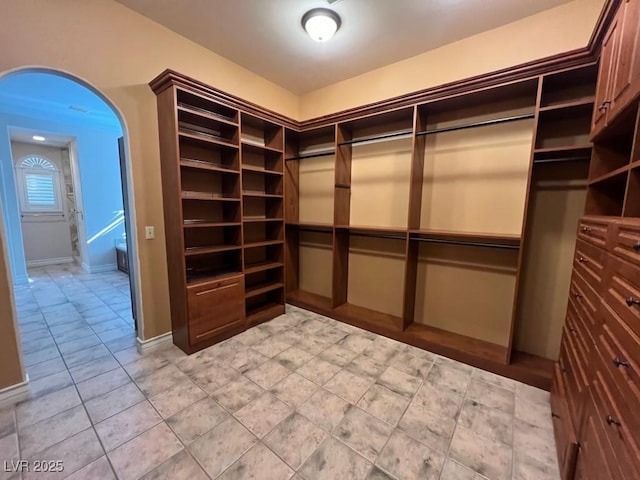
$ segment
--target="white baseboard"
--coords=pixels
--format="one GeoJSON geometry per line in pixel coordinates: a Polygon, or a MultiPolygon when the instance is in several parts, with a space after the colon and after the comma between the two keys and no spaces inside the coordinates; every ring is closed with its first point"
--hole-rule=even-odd
{"type": "Polygon", "coordinates": [[[38,260],[31,260],[26,262],[27,267],[34,267],[54,265],[72,263],[75,261],[72,257],[60,257],[58,258],[54,258],[38,260]]]}
{"type": "Polygon", "coordinates": [[[28,283],[29,279],[28,275],[18,275],[14,277],[14,284],[17,285],[23,285],[28,283]]]}
{"type": "Polygon", "coordinates": [[[27,400],[31,397],[31,392],[29,384],[29,379],[27,374],[26,381],[0,390],[0,409],[27,400]]]}
{"type": "Polygon", "coordinates": [[[114,271],[117,270],[117,264],[111,264],[95,266],[90,265],[83,261],[81,265],[86,272],[91,273],[102,273],[110,271],[114,271]]]}
{"type": "Polygon", "coordinates": [[[153,350],[171,345],[173,341],[172,332],[169,332],[146,340],[142,340],[139,338],[137,338],[137,348],[139,353],[143,354],[153,350]]]}

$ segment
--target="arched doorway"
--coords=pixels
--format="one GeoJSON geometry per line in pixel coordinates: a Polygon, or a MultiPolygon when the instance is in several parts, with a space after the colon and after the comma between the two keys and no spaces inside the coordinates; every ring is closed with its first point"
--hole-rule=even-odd
{"type": "MultiPolygon", "coordinates": [[[[59,223],[67,221],[72,254],[49,258],[31,260],[30,265],[45,265],[51,269],[58,269],[70,278],[62,280],[60,290],[64,294],[64,285],[87,283],[100,276],[104,280],[118,264],[126,271],[130,315],[126,314],[125,297],[115,297],[125,292],[125,284],[115,275],[106,281],[113,281],[112,299],[101,297],[102,303],[111,309],[113,314],[100,315],[98,306],[93,307],[98,314],[93,317],[84,316],[92,308],[89,301],[79,301],[85,311],[76,312],[64,298],[52,299],[49,310],[69,308],[67,314],[85,322],[87,335],[79,346],[94,348],[88,337],[96,336],[94,342],[106,343],[120,338],[116,330],[123,320],[136,329],[142,328],[142,315],[139,288],[139,265],[137,256],[134,200],[130,170],[131,166],[128,143],[127,125],[121,112],[105,95],[87,81],[67,72],[41,67],[27,67],[0,73],[0,127],[6,132],[0,140],[0,204],[12,278],[16,285],[26,284],[25,290],[29,288],[27,271],[28,263],[24,226],[26,220],[30,220],[29,228],[42,231],[43,224],[58,216],[59,223]],[[49,161],[44,146],[63,151],[60,162],[49,161]],[[120,197],[120,207],[109,204],[110,216],[106,215],[104,206],[107,197],[114,202],[120,197]],[[13,103],[7,99],[12,86],[17,86],[13,103]],[[11,147],[19,144],[28,148],[16,154],[11,147]],[[103,169],[90,175],[92,161],[103,169]],[[42,121],[42,109],[52,116],[46,121],[42,121]],[[70,257],[76,263],[73,270],[69,265],[70,257]],[[80,100],[74,101],[74,93],[80,93],[80,100]],[[109,133],[100,136],[99,130],[109,133]],[[16,164],[20,169],[16,176],[16,164]],[[56,263],[64,260],[69,264],[56,263]]],[[[49,247],[55,237],[39,233],[28,247],[35,251],[34,242],[49,247]]],[[[64,340],[64,328],[52,328],[46,324],[52,334],[59,331],[64,340]]],[[[58,339],[54,338],[59,353],[64,354],[59,347],[58,339]]],[[[47,306],[46,301],[37,306],[47,306]]],[[[136,335],[132,332],[134,346],[136,335]]]]}

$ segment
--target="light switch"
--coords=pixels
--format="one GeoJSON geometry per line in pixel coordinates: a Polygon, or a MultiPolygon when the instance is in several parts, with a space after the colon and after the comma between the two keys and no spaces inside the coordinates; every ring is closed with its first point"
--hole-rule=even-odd
{"type": "Polygon", "coordinates": [[[154,239],[155,237],[155,227],[153,226],[146,226],[145,229],[145,235],[146,239],[154,239]]]}

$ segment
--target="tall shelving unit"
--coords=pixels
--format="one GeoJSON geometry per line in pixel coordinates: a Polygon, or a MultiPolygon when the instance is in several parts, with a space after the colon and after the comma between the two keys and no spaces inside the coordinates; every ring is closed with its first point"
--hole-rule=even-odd
{"type": "Polygon", "coordinates": [[[158,78],[155,90],[157,95],[166,239],[169,269],[170,300],[174,343],[189,354],[240,332],[246,328],[284,313],[284,210],[283,127],[212,98],[207,91],[181,81],[170,73],[158,78]]]}

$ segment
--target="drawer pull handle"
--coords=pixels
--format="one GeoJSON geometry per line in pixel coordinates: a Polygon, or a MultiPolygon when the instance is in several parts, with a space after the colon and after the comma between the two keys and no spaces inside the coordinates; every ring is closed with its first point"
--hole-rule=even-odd
{"type": "Polygon", "coordinates": [[[577,331],[577,329],[573,327],[570,327],[569,330],[571,333],[576,333],[577,331]]]}
{"type": "Polygon", "coordinates": [[[581,294],[577,293],[574,292],[573,295],[576,299],[580,299],[584,297],[581,294]]]}
{"type": "Polygon", "coordinates": [[[621,423],[610,415],[609,414],[606,418],[606,421],[608,425],[616,425],[617,427],[621,427],[621,423]]]}
{"type": "Polygon", "coordinates": [[[582,230],[582,232],[587,234],[591,233],[592,230],[591,227],[583,226],[581,230],[582,230]]]}
{"type": "Polygon", "coordinates": [[[639,241],[633,246],[633,250],[638,251],[640,251],[640,241],[639,241]]]}
{"type": "Polygon", "coordinates": [[[552,418],[560,418],[560,416],[552,412],[551,414],[552,418]]]}
{"type": "Polygon", "coordinates": [[[636,306],[640,306],[640,300],[635,299],[632,297],[630,297],[626,299],[626,302],[629,307],[636,306]]]}
{"type": "Polygon", "coordinates": [[[579,257],[578,261],[580,262],[578,263],[587,263],[588,261],[588,259],[584,257],[580,256],[582,257],[579,257]]]}
{"type": "Polygon", "coordinates": [[[616,367],[624,366],[622,367],[629,368],[630,366],[630,364],[626,361],[621,359],[617,357],[613,359],[613,362],[616,367]]]}

